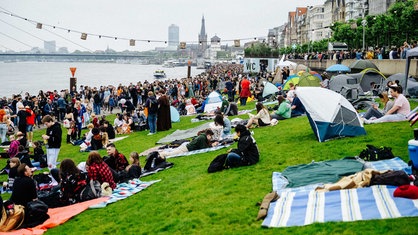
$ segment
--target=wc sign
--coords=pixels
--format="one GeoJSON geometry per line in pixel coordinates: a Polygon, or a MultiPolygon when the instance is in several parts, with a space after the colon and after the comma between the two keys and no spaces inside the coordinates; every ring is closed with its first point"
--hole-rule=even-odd
{"type": "Polygon", "coordinates": [[[245,58],[244,61],[244,73],[249,73],[253,72],[258,73],[260,70],[260,66],[259,59],[249,58],[245,58]]]}

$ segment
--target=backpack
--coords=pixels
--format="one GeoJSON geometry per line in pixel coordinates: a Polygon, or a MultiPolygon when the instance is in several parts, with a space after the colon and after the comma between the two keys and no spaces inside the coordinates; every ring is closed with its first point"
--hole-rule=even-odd
{"type": "Polygon", "coordinates": [[[2,212],[2,216],[0,222],[0,232],[6,232],[17,229],[21,226],[24,220],[25,216],[25,211],[23,206],[14,204],[9,201],[9,203],[7,202],[5,203],[5,207],[3,208],[4,207],[1,208],[2,212]]]}
{"type": "Polygon", "coordinates": [[[366,145],[367,147],[366,149],[362,150],[359,156],[359,158],[360,158],[366,161],[376,161],[381,160],[394,158],[394,156],[390,147],[382,147],[378,148],[372,145],[366,145]]]}
{"type": "Polygon", "coordinates": [[[80,193],[79,197],[80,197],[79,201],[81,202],[97,198],[101,197],[101,185],[99,181],[95,180],[90,180],[90,181],[86,186],[80,193]]]}
{"type": "Polygon", "coordinates": [[[227,156],[227,154],[220,154],[214,159],[213,159],[208,168],[208,173],[214,173],[212,172],[223,171],[221,170],[225,169],[225,164],[227,156]]]}
{"type": "Polygon", "coordinates": [[[44,222],[51,217],[47,214],[48,210],[48,205],[42,201],[40,200],[34,200],[36,201],[31,201],[27,203],[26,210],[26,214],[24,223],[21,227],[29,227],[31,228],[43,223],[44,222]]]}
{"type": "Polygon", "coordinates": [[[158,101],[155,99],[150,99],[150,107],[149,112],[152,113],[157,113],[158,109],[158,101]]]}
{"type": "Polygon", "coordinates": [[[162,158],[157,151],[153,151],[147,155],[146,162],[144,169],[146,171],[152,171],[158,168],[165,168],[170,165],[172,165],[171,163],[167,163],[165,159],[166,158],[162,158]]]}

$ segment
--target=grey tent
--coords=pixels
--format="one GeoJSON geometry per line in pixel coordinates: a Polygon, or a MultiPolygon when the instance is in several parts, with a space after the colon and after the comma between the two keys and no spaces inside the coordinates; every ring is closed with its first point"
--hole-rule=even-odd
{"type": "Polygon", "coordinates": [[[340,92],[343,87],[348,85],[349,86],[355,85],[359,83],[356,78],[354,78],[346,74],[341,74],[333,77],[332,78],[329,83],[329,89],[330,89],[336,92],[340,93],[340,92]]]}
{"type": "Polygon", "coordinates": [[[404,88],[405,94],[408,94],[407,84],[407,80],[409,72],[410,65],[411,59],[416,58],[418,58],[418,47],[415,47],[415,48],[408,50],[406,54],[406,61],[405,76],[404,83],[400,85],[404,88]]]}
{"type": "MultiPolygon", "coordinates": [[[[411,96],[418,96],[418,82],[415,78],[411,77],[409,77],[407,81],[407,91],[405,92],[411,96]]],[[[392,75],[386,79],[390,80],[388,81],[394,81],[398,80],[401,85],[405,83],[405,77],[406,77],[404,73],[399,73],[392,75]]]]}
{"type": "Polygon", "coordinates": [[[377,70],[379,70],[377,66],[372,62],[369,60],[357,60],[355,61],[348,66],[351,68],[352,73],[356,72],[360,72],[365,69],[368,68],[373,68],[377,70]]]}
{"type": "Polygon", "coordinates": [[[349,100],[353,100],[357,99],[359,94],[361,90],[360,85],[357,79],[352,77],[347,74],[339,74],[341,75],[334,76],[330,81],[329,85],[329,89],[341,94],[344,97],[349,100]]]}
{"type": "Polygon", "coordinates": [[[355,74],[349,74],[349,76],[350,76],[357,79],[357,81],[359,81],[362,92],[367,92],[372,90],[370,84],[373,82],[378,85],[380,85],[380,89],[384,89],[386,85],[386,78],[382,73],[375,69],[369,68],[368,68],[359,73],[355,74]]]}

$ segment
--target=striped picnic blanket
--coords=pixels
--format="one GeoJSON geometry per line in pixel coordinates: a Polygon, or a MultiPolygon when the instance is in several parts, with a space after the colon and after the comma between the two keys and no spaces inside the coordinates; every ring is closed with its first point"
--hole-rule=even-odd
{"type": "Polygon", "coordinates": [[[308,225],[317,222],[346,221],[352,221],[378,219],[395,218],[409,216],[418,216],[418,200],[393,197],[393,193],[396,188],[395,186],[374,185],[370,187],[335,191],[325,192],[306,191],[304,192],[286,192],[282,193],[277,201],[270,204],[267,216],[263,222],[262,226],[267,227],[283,227],[308,225]]]}
{"type": "MultiPolygon", "coordinates": [[[[325,182],[316,182],[311,184],[298,187],[288,188],[289,183],[288,179],[279,172],[273,172],[272,179],[273,187],[273,191],[277,191],[280,197],[277,201],[270,204],[267,216],[261,226],[268,227],[283,227],[308,225],[316,222],[349,221],[394,218],[409,216],[418,216],[418,200],[393,197],[393,193],[397,186],[374,185],[370,187],[341,190],[326,192],[317,192],[314,190],[325,182]]],[[[388,170],[403,170],[407,172],[411,170],[409,166],[400,157],[396,157],[392,159],[369,162],[365,162],[363,168],[370,168],[381,171],[388,170]]]]}

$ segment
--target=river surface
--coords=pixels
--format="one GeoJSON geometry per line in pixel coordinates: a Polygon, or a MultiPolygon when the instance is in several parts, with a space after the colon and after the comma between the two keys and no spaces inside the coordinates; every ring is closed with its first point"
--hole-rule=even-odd
{"type": "MultiPolygon", "coordinates": [[[[99,87],[102,85],[112,85],[116,86],[120,84],[125,85],[132,83],[143,82],[147,79],[149,82],[154,81],[153,74],[155,70],[163,69],[167,75],[167,79],[182,78],[187,77],[187,66],[168,68],[163,68],[159,65],[126,64],[112,63],[98,63],[66,62],[20,62],[4,63],[0,62],[0,97],[11,97],[12,94],[16,94],[28,92],[32,95],[38,94],[39,90],[47,91],[69,89],[71,73],[69,67],[76,67],[75,77],[77,78],[77,88],[81,85],[85,85],[95,87],[99,87]]],[[[195,67],[191,67],[191,75],[192,77],[205,71],[199,70],[195,67]]]]}

